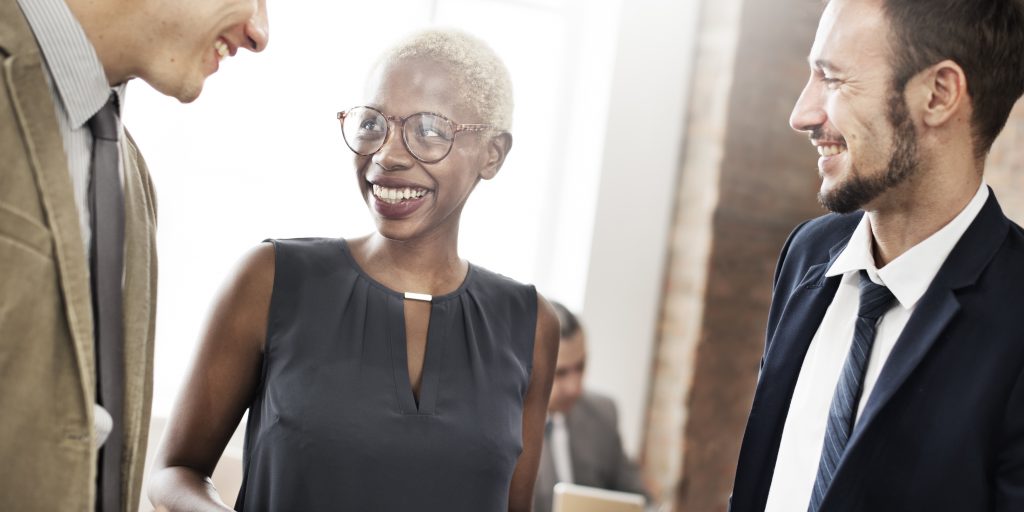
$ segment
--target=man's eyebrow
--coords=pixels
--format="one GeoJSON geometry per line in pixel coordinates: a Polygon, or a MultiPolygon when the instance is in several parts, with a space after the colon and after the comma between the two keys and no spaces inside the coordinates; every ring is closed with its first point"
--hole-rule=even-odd
{"type": "Polygon", "coordinates": [[[842,70],[832,62],[826,59],[817,59],[810,62],[813,68],[828,71],[835,72],[839,72],[842,70]]]}

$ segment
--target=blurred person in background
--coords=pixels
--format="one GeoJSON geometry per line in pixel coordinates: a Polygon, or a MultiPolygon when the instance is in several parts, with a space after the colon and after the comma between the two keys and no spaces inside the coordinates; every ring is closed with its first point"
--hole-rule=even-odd
{"type": "Polygon", "coordinates": [[[195,99],[221,60],[241,49],[260,52],[268,42],[265,0],[0,0],[0,71],[5,85],[0,93],[0,327],[0,510],[137,511],[149,428],[156,287],[156,201],[147,165],[120,120],[127,81],[137,76],[162,93],[187,103],[195,99]]]}
{"type": "Polygon", "coordinates": [[[809,56],[810,77],[790,116],[792,128],[807,134],[818,155],[819,201],[834,213],[800,224],[785,243],[777,268],[761,371],[739,457],[732,499],[732,511],[1024,511],[1024,270],[1024,231],[1006,217],[984,179],[985,157],[1024,89],[1024,3],[1018,0],[832,0],[825,6],[809,56]]]}
{"type": "Polygon", "coordinates": [[[534,512],[551,512],[554,486],[560,482],[646,495],[650,504],[651,493],[646,488],[638,467],[625,455],[619,433],[617,410],[613,401],[608,397],[583,389],[587,353],[585,332],[577,317],[559,302],[551,301],[560,325],[560,341],[554,381],[548,407],[548,417],[540,467],[534,493],[534,512]]]}
{"type": "Polygon", "coordinates": [[[245,257],[214,306],[191,371],[171,415],[149,484],[149,495],[155,506],[169,510],[228,510],[209,481],[212,472],[244,413],[248,410],[242,487],[235,505],[236,510],[463,511],[530,511],[558,342],[558,321],[552,309],[535,289],[465,261],[458,253],[459,223],[465,203],[479,182],[496,177],[511,147],[512,89],[504,63],[483,41],[460,32],[432,29],[415,35],[385,53],[371,72],[365,104],[339,113],[342,137],[354,154],[353,173],[377,230],[360,238],[276,240],[260,245],[245,257]]]}

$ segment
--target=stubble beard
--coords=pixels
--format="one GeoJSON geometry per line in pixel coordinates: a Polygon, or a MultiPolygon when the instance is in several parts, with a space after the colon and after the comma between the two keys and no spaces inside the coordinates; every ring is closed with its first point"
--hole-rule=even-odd
{"type": "Polygon", "coordinates": [[[885,172],[863,172],[853,165],[849,177],[832,190],[818,193],[818,202],[831,212],[842,214],[850,213],[860,209],[877,198],[883,193],[905,182],[918,172],[920,165],[916,130],[910,117],[905,99],[895,86],[890,94],[887,111],[887,118],[893,127],[892,150],[885,172]]]}

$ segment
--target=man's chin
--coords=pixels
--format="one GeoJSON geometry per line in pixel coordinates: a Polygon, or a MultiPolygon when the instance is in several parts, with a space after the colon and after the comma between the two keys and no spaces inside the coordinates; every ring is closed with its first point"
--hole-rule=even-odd
{"type": "Polygon", "coordinates": [[[187,84],[175,94],[170,94],[185,105],[196,100],[201,94],[203,86],[203,82],[199,80],[198,84],[187,84]]]}
{"type": "Polygon", "coordinates": [[[202,77],[186,79],[172,82],[168,81],[145,80],[151,87],[165,96],[173,97],[183,104],[191,103],[197,99],[202,91],[204,82],[202,77]]]}
{"type": "Polygon", "coordinates": [[[894,185],[883,180],[866,180],[856,176],[852,176],[843,182],[830,187],[822,186],[817,197],[820,204],[831,212],[839,214],[848,214],[862,209],[894,185]]]}
{"type": "Polygon", "coordinates": [[[835,191],[831,190],[819,192],[817,198],[820,205],[831,212],[839,214],[847,214],[859,210],[862,206],[859,201],[847,195],[842,194],[842,191],[835,191]]]}

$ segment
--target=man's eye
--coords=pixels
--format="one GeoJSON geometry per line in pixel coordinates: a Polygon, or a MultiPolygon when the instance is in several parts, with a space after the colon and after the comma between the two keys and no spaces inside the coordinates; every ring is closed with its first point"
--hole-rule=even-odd
{"type": "Polygon", "coordinates": [[[827,77],[823,77],[822,82],[830,89],[834,89],[839,86],[841,82],[839,79],[827,77]]]}

